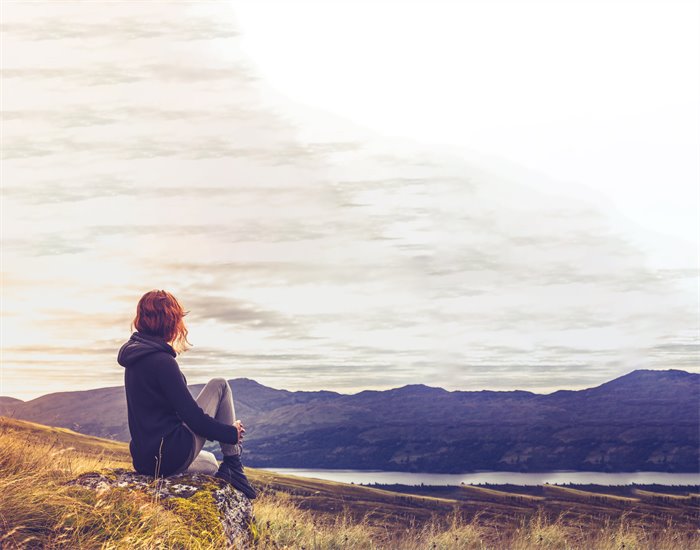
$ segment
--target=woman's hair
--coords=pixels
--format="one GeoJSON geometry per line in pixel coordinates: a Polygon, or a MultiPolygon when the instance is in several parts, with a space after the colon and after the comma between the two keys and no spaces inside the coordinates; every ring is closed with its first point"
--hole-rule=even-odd
{"type": "Polygon", "coordinates": [[[136,316],[131,324],[131,331],[135,329],[140,332],[161,337],[173,344],[173,348],[178,354],[188,350],[192,345],[187,339],[188,331],[182,318],[188,313],[171,293],[164,290],[152,290],[145,293],[138,302],[136,316]]]}

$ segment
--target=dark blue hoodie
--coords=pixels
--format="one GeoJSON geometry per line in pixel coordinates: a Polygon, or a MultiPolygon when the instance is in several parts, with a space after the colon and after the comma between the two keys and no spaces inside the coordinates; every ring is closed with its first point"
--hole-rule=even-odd
{"type": "Polygon", "coordinates": [[[169,476],[184,466],[194,448],[194,437],[184,423],[194,432],[205,437],[209,440],[230,443],[238,443],[238,432],[235,427],[222,423],[205,413],[192,396],[187,387],[187,381],[176,360],[176,352],[163,338],[137,331],[123,344],[118,353],[117,362],[125,368],[125,385],[128,413],[128,421],[131,438],[129,446],[134,468],[137,472],[150,475],[169,476]]]}

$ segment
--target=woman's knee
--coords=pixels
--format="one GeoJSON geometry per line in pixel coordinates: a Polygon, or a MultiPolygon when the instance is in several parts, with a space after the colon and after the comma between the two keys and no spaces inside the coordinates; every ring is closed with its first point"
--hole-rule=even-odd
{"type": "Polygon", "coordinates": [[[211,378],[208,383],[212,385],[228,388],[229,387],[228,382],[225,378],[221,377],[214,377],[216,378],[211,378]]]}

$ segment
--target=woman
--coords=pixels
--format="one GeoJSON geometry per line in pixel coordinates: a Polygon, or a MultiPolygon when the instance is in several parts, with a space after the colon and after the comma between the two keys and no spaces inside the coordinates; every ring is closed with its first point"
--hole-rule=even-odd
{"type": "Polygon", "coordinates": [[[195,472],[212,474],[227,481],[251,499],[256,498],[256,492],[245,477],[240,459],[244,429],[240,421],[236,420],[231,388],[224,378],[214,378],[206,384],[195,400],[189,392],[186,379],[174,357],[188,349],[187,330],[182,319],[187,313],[173,295],[163,290],[152,290],[143,295],[137,305],[136,316],[131,325],[132,335],[121,347],[116,361],[125,368],[125,385],[131,441],[129,446],[134,468],[139,473],[166,477],[185,472],[195,472]],[[220,467],[213,454],[202,450],[205,440],[219,441],[224,458],[220,467]]]}

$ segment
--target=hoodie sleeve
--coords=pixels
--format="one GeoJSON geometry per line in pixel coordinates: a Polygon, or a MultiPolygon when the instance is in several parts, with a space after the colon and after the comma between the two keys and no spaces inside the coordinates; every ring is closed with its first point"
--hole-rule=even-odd
{"type": "Polygon", "coordinates": [[[205,437],[209,440],[233,444],[238,443],[238,430],[234,427],[221,422],[210,416],[203,410],[189,392],[183,376],[176,361],[171,358],[160,363],[157,370],[158,381],[167,399],[180,418],[196,433],[205,437]]]}

